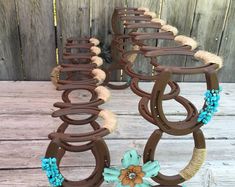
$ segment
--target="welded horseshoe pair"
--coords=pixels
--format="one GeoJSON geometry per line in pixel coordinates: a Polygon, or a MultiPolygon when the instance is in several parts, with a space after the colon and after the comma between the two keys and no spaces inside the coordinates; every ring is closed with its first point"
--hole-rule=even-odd
{"type": "MultiPolygon", "coordinates": [[[[205,63],[205,65],[194,67],[176,67],[160,65],[155,62],[151,63],[156,66],[155,70],[159,73],[155,77],[155,83],[151,95],[145,94],[139,103],[139,111],[143,117],[160,128],[160,130],[156,130],[150,137],[145,147],[144,156],[144,162],[148,162],[150,160],[154,160],[154,152],[163,132],[169,134],[178,136],[193,133],[195,144],[195,146],[192,158],[188,165],[178,174],[173,176],[167,176],[161,173],[152,179],[162,185],[177,185],[193,177],[201,167],[205,159],[206,155],[205,139],[200,129],[203,124],[203,121],[198,121],[199,115],[197,109],[190,101],[179,95],[179,88],[172,92],[172,95],[164,94],[167,84],[172,83],[171,76],[174,74],[204,74],[208,90],[212,90],[212,97],[216,98],[220,88],[217,79],[217,71],[222,65],[222,60],[215,55],[204,51],[191,52],[189,51],[171,51],[158,50],[146,52],[145,56],[151,56],[172,55],[174,54],[192,56],[198,60],[200,60],[205,63]],[[168,99],[174,99],[182,105],[186,109],[187,113],[186,119],[178,122],[169,121],[165,116],[162,104],[163,100],[165,100],[168,95],[168,99]],[[150,111],[148,104],[150,101],[150,111]]],[[[202,110],[207,111],[208,105],[208,100],[206,99],[202,110]]]]}

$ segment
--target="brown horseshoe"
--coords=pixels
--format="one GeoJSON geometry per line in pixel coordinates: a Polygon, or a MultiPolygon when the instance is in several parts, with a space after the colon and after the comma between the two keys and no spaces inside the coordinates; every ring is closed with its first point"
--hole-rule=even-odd
{"type": "Polygon", "coordinates": [[[98,187],[102,184],[103,180],[102,172],[105,167],[109,167],[110,163],[110,158],[109,151],[106,144],[102,138],[98,138],[95,140],[85,145],[81,146],[77,146],[71,145],[64,141],[63,137],[58,137],[54,138],[49,145],[45,156],[47,158],[55,157],[57,160],[57,165],[59,169],[60,167],[60,163],[62,158],[66,151],[79,152],[81,152],[91,150],[92,153],[95,157],[96,161],[96,165],[94,170],[91,175],[87,178],[83,180],[79,181],[71,181],[65,178],[62,185],[64,187],[75,187],[73,186],[82,187],[98,187]]]}
{"type": "MultiPolygon", "coordinates": [[[[151,179],[162,185],[177,185],[185,181],[186,180],[188,180],[189,179],[185,177],[185,173],[186,169],[191,170],[193,169],[194,173],[195,172],[201,167],[197,168],[191,168],[193,167],[192,162],[194,162],[194,161],[195,151],[192,159],[186,168],[182,170],[179,174],[172,176],[167,176],[159,172],[157,176],[151,179]]],[[[160,130],[155,130],[149,138],[144,150],[144,155],[143,159],[144,163],[148,162],[149,161],[153,161],[155,156],[154,156],[156,148],[162,136],[163,132],[160,130]]],[[[205,158],[206,148],[204,135],[200,129],[193,132],[193,136],[195,145],[195,149],[199,155],[196,156],[202,156],[202,160],[200,160],[200,164],[202,164],[205,158]]]]}
{"type": "Polygon", "coordinates": [[[91,123],[91,122],[96,120],[100,111],[100,109],[93,107],[82,107],[84,108],[68,107],[70,108],[66,108],[60,109],[52,113],[52,117],[60,117],[61,120],[71,125],[85,125],[91,123]],[[67,115],[73,115],[76,114],[86,114],[90,115],[90,116],[84,119],[78,120],[72,119],[67,115]]]}
{"type": "Polygon", "coordinates": [[[62,94],[62,100],[65,102],[57,102],[53,105],[56,107],[61,108],[73,107],[71,106],[78,107],[83,107],[81,106],[87,107],[98,106],[104,104],[106,101],[102,99],[97,91],[97,86],[93,85],[74,84],[67,84],[58,87],[57,90],[64,90],[64,92],[62,94]],[[76,90],[86,90],[91,93],[91,97],[89,101],[87,102],[82,102],[76,103],[70,100],[69,95],[76,90]]]}
{"type": "Polygon", "coordinates": [[[190,133],[200,128],[204,124],[200,122],[197,122],[198,112],[195,106],[191,102],[184,98],[180,96],[176,96],[174,99],[178,102],[187,110],[188,116],[185,120],[177,122],[171,122],[167,120],[163,111],[162,104],[163,98],[163,94],[167,84],[171,79],[171,75],[175,73],[183,73],[187,74],[198,73],[204,73],[206,78],[207,86],[208,89],[219,89],[219,87],[215,68],[218,66],[215,64],[209,64],[206,69],[205,66],[196,68],[189,68],[175,67],[177,68],[172,67],[156,66],[159,73],[152,91],[150,107],[152,116],[155,122],[159,127],[161,129],[165,132],[169,134],[176,135],[185,135],[190,133]]]}

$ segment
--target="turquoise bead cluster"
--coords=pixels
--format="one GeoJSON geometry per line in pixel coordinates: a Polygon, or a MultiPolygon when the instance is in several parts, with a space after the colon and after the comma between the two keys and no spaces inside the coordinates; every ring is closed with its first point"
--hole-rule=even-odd
{"type": "Polygon", "coordinates": [[[63,180],[64,182],[64,178],[61,174],[58,169],[57,162],[56,158],[52,157],[50,158],[44,158],[41,160],[42,164],[42,170],[46,172],[46,174],[51,185],[55,187],[62,186],[63,180]]]}
{"type": "Polygon", "coordinates": [[[202,122],[203,124],[207,124],[211,119],[215,112],[217,112],[217,109],[219,105],[220,95],[219,95],[222,90],[222,89],[220,86],[218,90],[214,89],[210,90],[207,90],[204,95],[205,95],[204,101],[205,99],[205,105],[206,105],[200,112],[197,120],[198,122],[202,122]]]}

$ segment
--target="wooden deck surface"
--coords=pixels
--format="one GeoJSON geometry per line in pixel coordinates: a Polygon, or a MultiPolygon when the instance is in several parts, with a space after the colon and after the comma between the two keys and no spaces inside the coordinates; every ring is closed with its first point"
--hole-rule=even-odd
{"type": "MultiPolygon", "coordinates": [[[[45,174],[41,171],[40,164],[40,159],[45,153],[48,143],[47,135],[58,127],[61,122],[57,119],[52,118],[50,114],[57,109],[53,107],[53,103],[61,100],[60,96],[61,92],[55,90],[50,82],[0,82],[0,101],[1,105],[0,114],[0,127],[1,131],[0,142],[0,187],[12,187],[16,186],[25,187],[34,187],[36,186],[45,187],[49,186],[45,174]]],[[[208,153],[207,160],[198,174],[188,182],[185,183],[187,187],[235,187],[235,88],[235,84],[221,84],[223,89],[219,111],[210,123],[202,128],[206,137],[208,153]]],[[[137,110],[139,98],[128,89],[127,90],[117,91],[111,90],[112,96],[110,101],[101,107],[114,111],[118,116],[118,128],[113,134],[106,137],[106,141],[109,147],[112,160],[112,165],[120,165],[120,160],[123,152],[131,148],[136,148],[141,155],[146,141],[156,127],[146,121],[139,115],[137,110]]],[[[174,174],[184,167],[191,157],[193,146],[193,142],[190,135],[177,137],[165,135],[160,143],[156,153],[156,158],[160,163],[162,172],[170,174],[174,174]]],[[[62,173],[70,179],[82,179],[89,175],[92,171],[94,164],[93,156],[90,152],[78,154],[72,153],[67,154],[62,161],[62,173]]],[[[182,95],[188,98],[198,107],[202,107],[203,95],[206,89],[204,84],[198,83],[180,83],[182,95]]],[[[185,111],[178,105],[172,102],[165,102],[164,108],[169,118],[177,120],[184,117],[185,111]]],[[[152,87],[152,83],[143,83],[142,87],[149,91],[152,87]]],[[[73,98],[85,99],[88,93],[80,93],[73,98]]],[[[114,185],[103,184],[102,186],[106,187],[114,185]]],[[[74,127],[69,129],[69,131],[75,131],[74,127]]]]}

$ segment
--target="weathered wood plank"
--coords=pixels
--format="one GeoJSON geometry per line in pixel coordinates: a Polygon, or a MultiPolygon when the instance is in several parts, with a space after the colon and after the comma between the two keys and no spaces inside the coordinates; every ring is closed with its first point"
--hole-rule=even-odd
{"type": "Polygon", "coordinates": [[[235,2],[232,0],[231,0],[230,9],[229,7],[228,15],[227,19],[223,36],[221,43],[219,54],[219,55],[223,57],[224,61],[224,66],[220,74],[221,81],[226,82],[235,82],[234,70],[235,70],[234,60],[235,58],[235,48],[234,50],[235,42],[234,40],[235,36],[234,24],[235,14],[235,2]]]}
{"type": "MultiPolygon", "coordinates": [[[[41,140],[39,141],[1,141],[0,144],[1,147],[0,152],[0,169],[16,168],[14,169],[31,168],[40,167],[40,158],[44,155],[49,142],[50,141],[41,140]]],[[[188,160],[190,160],[194,144],[192,140],[164,140],[166,139],[160,141],[159,145],[156,152],[156,159],[163,165],[172,163],[183,162],[186,164],[188,160]]],[[[207,162],[217,160],[215,161],[228,163],[235,160],[235,140],[207,140],[207,162]]],[[[143,152],[143,150],[147,140],[136,140],[123,139],[119,140],[105,140],[109,148],[113,166],[114,165],[120,165],[120,160],[124,152],[129,149],[136,149],[141,155],[143,152]]],[[[88,152],[76,153],[67,153],[64,157],[61,164],[63,166],[94,166],[95,162],[94,157],[89,150],[88,152]]]]}
{"type": "MultiPolygon", "coordinates": [[[[62,122],[58,119],[53,118],[49,115],[38,115],[34,114],[30,115],[13,115],[0,115],[1,121],[0,125],[1,133],[0,141],[13,140],[47,140],[48,134],[56,130],[62,122]]],[[[118,125],[116,130],[112,134],[107,137],[107,139],[143,139],[148,138],[151,134],[157,127],[148,122],[140,116],[130,115],[117,115],[118,125]]],[[[215,116],[209,125],[205,125],[202,129],[205,135],[206,139],[235,139],[235,126],[231,124],[233,124],[235,117],[233,116],[215,116]]],[[[87,126],[83,127],[72,126],[68,128],[67,133],[75,133],[88,132],[92,130],[88,124],[87,126]]],[[[166,135],[162,138],[167,139],[187,139],[191,137],[191,135],[183,136],[170,136],[166,135]]],[[[166,116],[170,119],[175,120],[179,120],[183,116],[166,116]]]]}
{"type": "MultiPolygon", "coordinates": [[[[110,0],[108,1],[104,0],[100,0],[98,4],[96,0],[91,0],[91,30],[92,36],[96,37],[101,41],[100,46],[102,50],[102,51],[101,55],[104,60],[105,63],[104,63],[103,67],[108,68],[111,64],[112,63],[117,63],[111,58],[110,54],[111,48],[110,43],[111,45],[112,35],[111,18],[115,7],[125,7],[125,1],[115,0],[110,0]]],[[[111,74],[110,79],[116,81],[120,81],[120,77],[121,75],[120,71],[112,71],[111,74]]]]}
{"type": "Polygon", "coordinates": [[[162,6],[161,18],[167,21],[167,23],[171,25],[176,27],[179,31],[179,34],[188,35],[190,35],[191,28],[192,28],[194,12],[197,0],[180,0],[174,1],[168,0],[164,0],[162,6]]]}
{"type": "MultiPolygon", "coordinates": [[[[177,28],[180,34],[184,35],[189,36],[192,28],[193,20],[194,16],[194,12],[197,0],[180,0],[174,1],[168,0],[164,0],[162,5],[162,9],[161,18],[167,21],[167,23],[177,28]]],[[[174,55],[168,56],[159,57],[158,63],[171,66],[185,66],[186,58],[185,56],[174,55]]],[[[170,42],[166,40],[159,40],[159,46],[172,46],[174,42],[170,42]]],[[[173,78],[178,81],[183,81],[183,75],[174,75],[173,78]]]]}
{"type": "MultiPolygon", "coordinates": [[[[207,51],[212,52],[217,54],[218,50],[219,50],[220,42],[224,27],[224,21],[227,15],[226,15],[230,0],[226,0],[222,1],[218,0],[210,0],[206,1],[202,0],[198,0],[197,5],[195,12],[195,18],[193,24],[191,36],[197,40],[200,47],[201,48],[207,51]]],[[[203,75],[185,75],[184,81],[205,81],[205,79],[203,75]]],[[[195,61],[190,59],[189,57],[185,65],[191,67],[197,65],[198,67],[199,63],[195,63],[195,61]]]]}
{"type": "Polygon", "coordinates": [[[95,0],[91,0],[91,30],[92,36],[94,36],[100,39],[101,43],[101,46],[105,47],[109,47],[112,39],[112,35],[111,18],[115,7],[125,7],[125,1],[113,0],[108,1],[108,2],[104,0],[100,0],[97,4],[95,0]]]}
{"type": "Polygon", "coordinates": [[[22,52],[23,65],[25,74],[25,80],[50,80],[50,73],[52,68],[56,65],[55,44],[55,34],[53,18],[53,0],[43,0],[45,1],[37,0],[28,0],[30,1],[19,0],[17,2],[19,18],[20,36],[21,36],[22,52]]]}
{"type": "MultiPolygon", "coordinates": [[[[214,187],[218,186],[229,187],[235,186],[235,180],[233,176],[235,172],[235,162],[225,163],[211,162],[207,162],[195,176],[189,181],[184,183],[186,186],[193,187],[214,187]]],[[[20,169],[18,170],[0,170],[0,186],[14,186],[35,187],[35,185],[38,187],[50,187],[45,174],[41,169],[30,169],[24,170],[20,169]]],[[[68,167],[64,168],[61,168],[61,171],[64,176],[70,179],[79,180],[83,179],[88,176],[92,172],[93,168],[87,167],[81,167],[83,168],[75,167],[68,167]]],[[[175,171],[179,171],[184,163],[177,163],[173,164],[161,166],[162,170],[167,173],[171,173],[175,171]]],[[[114,187],[114,184],[108,184],[104,183],[100,186],[105,187],[114,187]]]]}
{"type": "MultiPolygon", "coordinates": [[[[147,75],[152,75],[153,71],[153,66],[149,63],[150,61],[150,59],[148,59],[142,55],[138,55],[135,61],[133,68],[134,71],[140,74],[147,75]]],[[[160,6],[160,1],[148,0],[145,1],[141,0],[127,0],[127,6],[130,7],[146,7],[150,9],[150,11],[155,12],[158,16],[159,17],[161,9],[160,6]]],[[[152,29],[139,29],[139,32],[147,32],[151,33],[156,31],[152,29]]],[[[156,40],[150,40],[146,43],[153,46],[156,44],[156,40]]],[[[124,80],[127,80],[127,76],[126,77],[125,75],[124,80]]]]}
{"type": "Polygon", "coordinates": [[[61,63],[62,57],[62,50],[67,38],[71,37],[75,37],[79,38],[81,37],[90,36],[90,0],[71,0],[69,1],[65,0],[58,0],[56,1],[57,9],[57,41],[59,53],[59,59],[61,63]]]}
{"type": "MultiPolygon", "coordinates": [[[[5,92],[0,92],[0,96],[2,107],[0,111],[0,114],[49,114],[57,108],[52,107],[55,102],[61,101],[61,92],[56,91],[53,85],[49,82],[1,82],[0,88],[5,92]]],[[[138,114],[138,108],[137,108],[140,98],[135,95],[130,89],[119,91],[121,90],[111,90],[111,100],[102,107],[113,111],[118,114],[138,114]],[[124,101],[126,102],[125,106],[119,104],[124,101]]],[[[199,110],[202,106],[204,97],[203,95],[206,89],[205,84],[203,83],[179,83],[182,95],[189,99],[199,110]]],[[[235,115],[235,98],[233,97],[235,90],[235,84],[227,84],[225,83],[220,85],[223,87],[223,91],[221,94],[221,100],[220,104],[219,111],[216,115],[235,115]]],[[[171,115],[185,115],[185,110],[178,104],[176,104],[172,101],[168,101],[163,104],[166,114],[171,115]]],[[[142,83],[140,86],[146,90],[151,90],[153,83],[142,83]]],[[[83,99],[87,98],[87,93],[78,93],[78,97],[75,98],[83,99]]]]}
{"type": "Polygon", "coordinates": [[[0,1],[0,80],[23,80],[23,70],[21,66],[21,62],[20,45],[19,35],[18,31],[17,14],[16,10],[15,1],[11,0],[13,1],[0,1]]]}
{"type": "Polygon", "coordinates": [[[150,11],[151,11],[155,12],[158,16],[159,15],[161,10],[160,9],[160,1],[150,0],[143,1],[141,0],[126,0],[127,7],[136,7],[134,8],[138,7],[136,8],[141,7],[146,7],[150,9],[150,11]]]}

